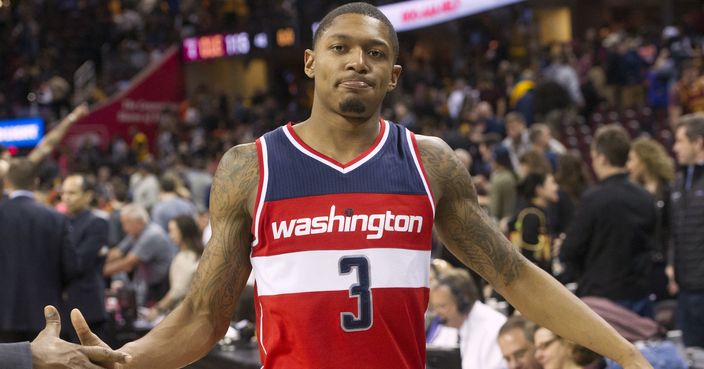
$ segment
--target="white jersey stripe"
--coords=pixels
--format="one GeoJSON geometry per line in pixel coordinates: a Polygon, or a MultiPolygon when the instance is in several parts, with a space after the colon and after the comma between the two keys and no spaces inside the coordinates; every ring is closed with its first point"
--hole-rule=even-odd
{"type": "Polygon", "coordinates": [[[254,222],[255,222],[254,229],[254,239],[252,243],[253,247],[258,245],[259,241],[260,227],[260,219],[266,196],[268,183],[268,157],[266,141],[263,136],[259,139],[261,147],[262,155],[262,161],[263,173],[260,173],[263,177],[261,192],[259,195],[258,204],[256,211],[254,222]]]}
{"type": "Polygon", "coordinates": [[[383,147],[386,142],[389,135],[390,125],[384,120],[381,121],[384,126],[384,132],[381,140],[373,150],[360,160],[352,165],[344,168],[312,152],[303,146],[294,138],[286,127],[284,127],[283,131],[290,142],[300,151],[306,155],[344,174],[352,171],[365,163],[374,157],[383,147]]]}
{"type": "Polygon", "coordinates": [[[270,256],[251,257],[251,260],[257,283],[257,292],[259,296],[266,296],[310,292],[345,291],[358,282],[358,273],[341,274],[339,264],[342,258],[354,256],[365,256],[369,263],[371,288],[420,288],[429,286],[430,251],[423,251],[395,248],[372,248],[374,249],[307,251],[270,256]]]}
{"type": "Polygon", "coordinates": [[[410,151],[414,161],[417,171],[421,179],[425,189],[433,212],[433,217],[435,214],[435,206],[431,191],[428,183],[422,169],[420,162],[421,158],[417,158],[415,147],[414,147],[411,135],[411,130],[405,129],[406,133],[407,143],[409,146],[410,151]]]}

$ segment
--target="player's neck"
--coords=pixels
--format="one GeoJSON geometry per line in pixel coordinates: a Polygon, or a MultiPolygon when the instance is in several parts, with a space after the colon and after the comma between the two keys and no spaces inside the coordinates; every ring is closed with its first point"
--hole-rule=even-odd
{"type": "Polygon", "coordinates": [[[380,131],[379,114],[374,114],[369,120],[351,120],[337,115],[329,119],[312,115],[309,119],[294,127],[296,134],[308,145],[319,152],[328,156],[343,164],[355,159],[372,145],[378,136],[380,131]]]}

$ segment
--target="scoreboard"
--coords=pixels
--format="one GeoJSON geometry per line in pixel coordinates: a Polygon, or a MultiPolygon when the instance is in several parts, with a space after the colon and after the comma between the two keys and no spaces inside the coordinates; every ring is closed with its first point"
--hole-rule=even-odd
{"type": "Polygon", "coordinates": [[[297,42],[296,32],[293,27],[285,27],[277,29],[272,35],[266,32],[244,32],[208,35],[186,38],[182,42],[182,54],[185,61],[189,62],[235,56],[244,56],[256,51],[268,51],[274,48],[282,48],[295,46],[297,42]]]}

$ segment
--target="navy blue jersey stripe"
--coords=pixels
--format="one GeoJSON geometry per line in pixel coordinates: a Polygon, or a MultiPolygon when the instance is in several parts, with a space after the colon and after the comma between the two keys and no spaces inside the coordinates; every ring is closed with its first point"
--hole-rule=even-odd
{"type": "Polygon", "coordinates": [[[291,143],[281,127],[264,135],[267,145],[269,172],[268,186],[265,201],[272,201],[302,197],[340,193],[369,193],[392,194],[427,194],[415,164],[408,145],[404,127],[388,122],[389,136],[379,152],[362,165],[346,173],[336,170],[303,153],[291,143]]]}

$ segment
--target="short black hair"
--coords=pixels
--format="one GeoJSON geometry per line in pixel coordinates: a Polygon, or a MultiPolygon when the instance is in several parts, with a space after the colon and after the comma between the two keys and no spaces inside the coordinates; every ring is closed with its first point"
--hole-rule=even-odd
{"type": "Polygon", "coordinates": [[[399,52],[399,41],[394,27],[388,18],[376,7],[370,4],[363,2],[355,2],[342,5],[334,9],[324,16],[320,22],[313,36],[313,48],[327,28],[330,26],[334,19],[341,15],[348,14],[360,14],[374,18],[385,24],[388,28],[392,48],[394,52],[395,60],[398,58],[399,52]]]}

